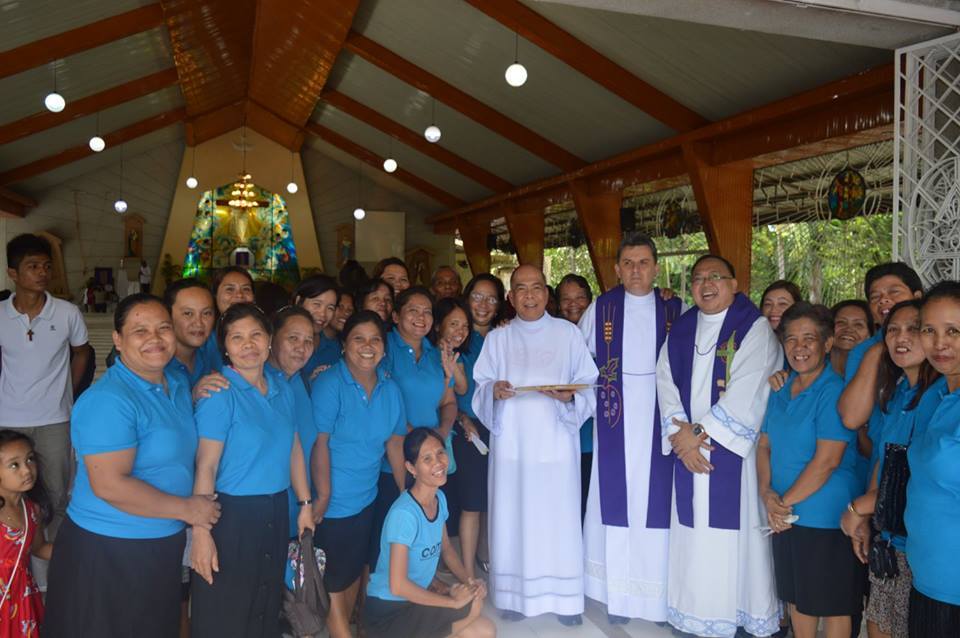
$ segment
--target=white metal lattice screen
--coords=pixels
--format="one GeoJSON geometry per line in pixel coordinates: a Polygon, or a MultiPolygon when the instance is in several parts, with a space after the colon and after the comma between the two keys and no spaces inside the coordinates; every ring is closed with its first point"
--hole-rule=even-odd
{"type": "Polygon", "coordinates": [[[894,257],[903,259],[915,268],[927,286],[945,279],[960,280],[960,33],[897,50],[895,86],[894,191],[895,216],[894,231],[894,257]]]}

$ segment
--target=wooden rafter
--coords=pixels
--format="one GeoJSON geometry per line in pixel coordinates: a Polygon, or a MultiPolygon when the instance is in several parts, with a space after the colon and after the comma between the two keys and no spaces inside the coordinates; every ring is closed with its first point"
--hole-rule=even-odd
{"type": "Polygon", "coordinates": [[[422,135],[385,116],[348,96],[336,91],[326,91],[321,94],[321,100],[341,111],[371,126],[445,165],[451,169],[488,188],[495,192],[499,192],[513,188],[513,184],[448,150],[438,145],[427,142],[422,135]]]}
{"type": "Polygon", "coordinates": [[[887,64],[745,112],[686,133],[635,149],[558,176],[542,179],[427,219],[428,223],[439,224],[460,218],[465,214],[497,207],[506,200],[550,194],[555,203],[571,199],[568,185],[571,180],[590,179],[609,188],[623,188],[629,175],[637,175],[637,182],[672,179],[688,172],[682,151],[683,144],[706,143],[707,160],[712,164],[747,161],[755,168],[757,156],[774,157],[778,151],[802,146],[809,154],[815,154],[815,143],[837,136],[851,136],[869,129],[878,129],[891,136],[894,73],[892,64],[887,64]],[[779,131],[776,135],[761,133],[779,131]]]}
{"type": "Polygon", "coordinates": [[[240,127],[244,123],[245,103],[244,99],[221,107],[208,112],[189,117],[185,120],[185,138],[188,146],[194,146],[240,127]]]}
{"type": "Polygon", "coordinates": [[[8,217],[21,218],[25,216],[29,210],[38,204],[34,199],[22,195],[8,188],[0,187],[0,217],[8,217]]]}
{"type": "Polygon", "coordinates": [[[0,78],[4,78],[135,34],[160,26],[163,21],[162,6],[158,3],[139,8],[52,36],[35,41],[0,53],[0,78]]]}
{"type": "Polygon", "coordinates": [[[512,142],[524,148],[545,161],[566,171],[574,170],[586,165],[585,161],[436,76],[417,66],[381,45],[352,30],[346,40],[344,48],[409,84],[423,91],[512,142]]]}
{"type": "Polygon", "coordinates": [[[71,101],[70,108],[58,113],[42,111],[0,127],[0,145],[5,144],[54,127],[82,117],[88,116],[177,84],[177,71],[171,68],[143,77],[89,96],[71,101]]]}
{"type": "MultiPolygon", "coordinates": [[[[86,143],[9,170],[0,174],[0,185],[6,185],[19,182],[95,154],[86,143]]],[[[103,136],[108,148],[119,145],[143,136],[181,121],[185,118],[185,109],[177,108],[140,121],[104,135],[103,136]]]]}
{"type": "Polygon", "coordinates": [[[517,0],[467,0],[468,3],[610,91],[666,125],[680,132],[696,129],[709,123],[707,119],[636,76],[533,10],[517,0]]]}
{"type": "MultiPolygon", "coordinates": [[[[314,122],[309,122],[306,127],[307,132],[315,135],[343,151],[361,160],[380,171],[384,159],[336,132],[314,122]]],[[[406,184],[446,206],[456,207],[465,204],[462,200],[404,169],[400,168],[390,176],[406,184]]]]}

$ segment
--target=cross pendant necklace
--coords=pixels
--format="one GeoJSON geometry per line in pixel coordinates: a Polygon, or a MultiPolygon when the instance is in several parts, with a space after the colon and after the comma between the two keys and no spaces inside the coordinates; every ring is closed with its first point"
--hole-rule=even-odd
{"type": "Polygon", "coordinates": [[[34,333],[32,329],[32,328],[27,331],[28,340],[32,342],[33,340],[34,333]]]}

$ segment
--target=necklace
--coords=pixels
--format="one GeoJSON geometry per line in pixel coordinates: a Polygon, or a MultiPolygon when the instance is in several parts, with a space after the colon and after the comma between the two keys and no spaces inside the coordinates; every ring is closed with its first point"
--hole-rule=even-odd
{"type": "Polygon", "coordinates": [[[709,355],[712,351],[716,349],[716,343],[713,344],[704,352],[701,351],[698,344],[695,343],[695,348],[697,355],[701,356],[705,356],[709,355]]]}

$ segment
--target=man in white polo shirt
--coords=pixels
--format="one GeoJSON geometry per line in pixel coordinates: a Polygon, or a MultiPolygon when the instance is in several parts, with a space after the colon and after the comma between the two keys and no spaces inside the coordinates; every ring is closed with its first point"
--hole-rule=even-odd
{"type": "Polygon", "coordinates": [[[68,491],[73,469],[69,424],[74,392],[80,382],[90,354],[87,331],[82,315],[74,304],[53,297],[47,291],[52,268],[51,250],[47,241],[32,234],[21,234],[7,244],[8,275],[15,285],[15,294],[0,304],[0,427],[22,431],[33,439],[43,465],[43,476],[54,506],[54,518],[48,529],[48,536],[52,539],[64,516],[68,491]]]}

